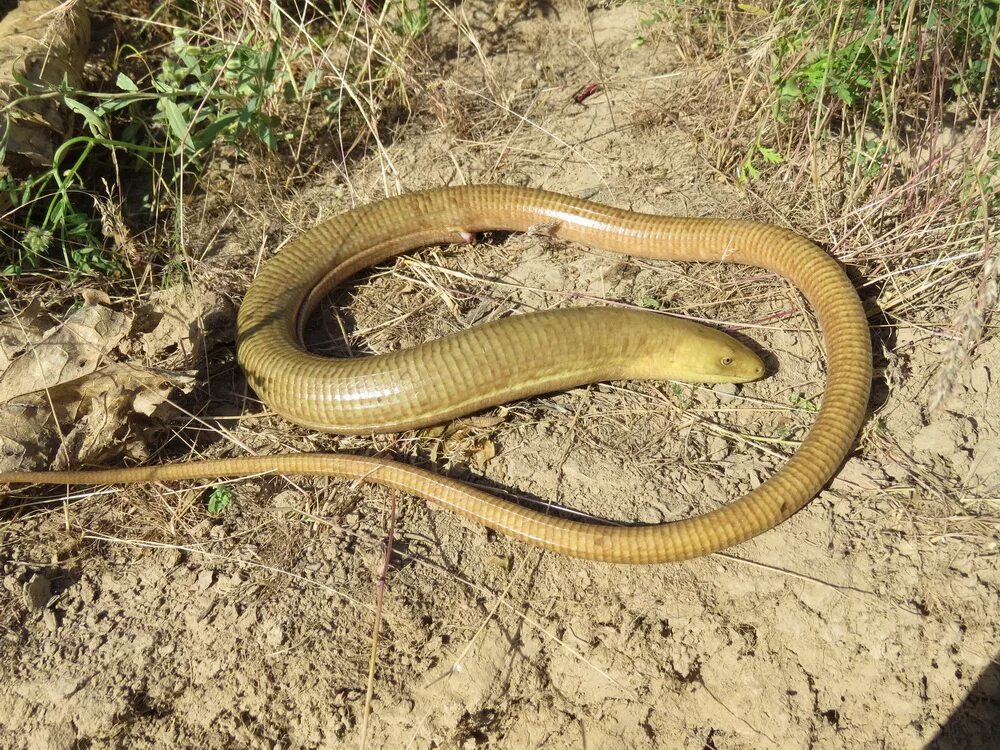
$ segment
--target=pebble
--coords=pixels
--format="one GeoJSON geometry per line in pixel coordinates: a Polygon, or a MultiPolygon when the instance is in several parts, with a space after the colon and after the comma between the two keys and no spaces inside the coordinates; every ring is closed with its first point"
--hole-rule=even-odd
{"type": "Polygon", "coordinates": [[[268,645],[275,648],[279,647],[285,643],[286,637],[283,627],[278,623],[272,621],[267,627],[265,639],[268,645]]]}
{"type": "Polygon", "coordinates": [[[975,574],[982,584],[991,586],[997,589],[1000,589],[1000,571],[996,570],[980,570],[975,574]]]}
{"type": "Polygon", "coordinates": [[[729,452],[727,442],[722,438],[718,436],[710,436],[707,440],[707,446],[708,460],[717,461],[727,457],[729,452]]]}
{"type": "Polygon", "coordinates": [[[205,591],[212,586],[214,579],[214,572],[211,570],[203,570],[198,575],[196,581],[196,586],[198,590],[205,591]]]}
{"type": "Polygon", "coordinates": [[[134,635],[131,645],[136,653],[144,653],[152,650],[155,644],[154,638],[150,634],[143,632],[139,632],[134,635]]]}
{"type": "Polygon", "coordinates": [[[331,578],[341,582],[348,580],[349,574],[349,570],[346,562],[337,561],[333,566],[330,575],[331,578]]]}
{"type": "Polygon", "coordinates": [[[184,556],[181,550],[177,549],[169,549],[164,556],[164,562],[167,568],[174,568],[180,565],[184,562],[184,556]]]}
{"type": "Polygon", "coordinates": [[[51,584],[47,577],[38,574],[33,574],[24,588],[24,594],[29,607],[33,609],[39,609],[45,606],[51,597],[51,584]]]}
{"type": "Polygon", "coordinates": [[[494,555],[489,555],[483,560],[486,564],[493,567],[502,572],[508,572],[512,569],[514,561],[512,557],[508,556],[494,555]]]}
{"type": "Polygon", "coordinates": [[[82,602],[86,604],[92,604],[96,598],[96,590],[92,583],[87,579],[85,579],[80,582],[79,589],[79,597],[82,602]]]}
{"type": "Polygon", "coordinates": [[[959,426],[954,419],[938,420],[920,429],[913,437],[912,444],[914,452],[940,456],[952,453],[958,447],[962,445],[962,438],[959,426]]]}
{"type": "Polygon", "coordinates": [[[737,394],[738,388],[737,384],[733,383],[720,383],[713,386],[713,391],[719,396],[720,400],[724,402],[728,401],[737,394]]]}
{"type": "Polygon", "coordinates": [[[851,502],[844,499],[836,499],[831,506],[834,514],[841,517],[847,517],[851,515],[852,509],[851,502]]]}
{"type": "Polygon", "coordinates": [[[970,575],[974,572],[975,568],[972,557],[969,555],[961,555],[953,559],[948,568],[964,575],[970,575]]]}

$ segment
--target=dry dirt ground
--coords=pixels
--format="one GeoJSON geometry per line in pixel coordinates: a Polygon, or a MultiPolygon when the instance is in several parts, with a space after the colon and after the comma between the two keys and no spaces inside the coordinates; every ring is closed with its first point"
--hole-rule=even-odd
{"type": "MultiPolygon", "coordinates": [[[[902,276],[860,276],[880,359],[870,416],[858,449],[828,490],[782,526],[721,555],[658,567],[619,567],[571,560],[514,543],[405,496],[340,481],[258,478],[233,483],[230,506],[208,514],[208,487],[151,486],[106,491],[8,497],[21,508],[3,521],[0,566],[0,747],[359,747],[383,558],[394,526],[377,645],[367,746],[421,748],[988,748],[1000,746],[997,511],[1000,464],[1000,341],[988,337],[961,367],[956,386],[933,417],[926,408],[951,318],[974,288],[956,277],[935,287],[934,300],[883,317],[902,276]]],[[[607,383],[511,405],[449,430],[367,439],[314,435],[267,414],[246,395],[232,355],[232,309],[259,263],[286,239],[326,216],[401,189],[494,181],[540,186],[642,211],[761,219],[794,226],[850,258],[861,245],[840,245],[799,187],[771,185],[768,201],[719,177],[699,151],[697,119],[677,106],[689,77],[666,43],[635,48],[641,10],[564,4],[499,24],[485,5],[465,4],[468,33],[456,31],[432,96],[384,147],[348,168],[311,176],[287,198],[274,196],[248,171],[231,176],[231,188],[186,215],[189,281],[133,300],[93,302],[135,315],[140,306],[158,313],[140,329],[133,325],[104,359],[194,371],[195,388],[166,422],[177,434],[169,458],[314,449],[381,450],[525,499],[548,501],[606,518],[656,522],[710,509],[760,483],[794,450],[822,394],[824,369],[815,326],[793,288],[764,273],[624,259],[535,237],[496,236],[474,246],[424,250],[373,272],[319,315],[311,335],[317,348],[344,349],[336,312],[343,303],[352,348],[382,352],[513,312],[607,299],[724,322],[769,353],[770,378],[739,388],[650,383],[607,383]],[[603,81],[603,91],[578,104],[573,93],[591,81],[603,81]]]]}

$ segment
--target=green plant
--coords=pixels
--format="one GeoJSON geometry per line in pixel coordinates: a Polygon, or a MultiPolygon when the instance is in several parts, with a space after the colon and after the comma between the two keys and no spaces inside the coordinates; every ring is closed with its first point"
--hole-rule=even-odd
{"type": "Polygon", "coordinates": [[[138,155],[159,153],[159,149],[106,138],[107,125],[104,119],[106,108],[91,109],[77,100],[67,96],[74,109],[84,108],[88,113],[85,119],[92,134],[68,139],[56,150],[51,167],[46,171],[17,180],[8,176],[0,181],[0,193],[4,194],[12,209],[20,213],[22,232],[2,266],[1,275],[14,275],[43,264],[43,259],[57,255],[72,277],[97,271],[110,275],[118,275],[123,271],[119,261],[105,249],[100,230],[100,219],[93,207],[93,199],[86,187],[89,177],[89,160],[95,149],[107,150],[111,160],[115,160],[118,148],[138,155]]]}
{"type": "Polygon", "coordinates": [[[424,32],[430,23],[429,13],[426,0],[416,0],[415,6],[411,8],[409,0],[399,0],[398,20],[392,24],[393,31],[400,35],[411,39],[415,38],[424,32]]]}
{"type": "Polygon", "coordinates": [[[321,76],[313,69],[299,85],[288,66],[278,64],[292,59],[281,55],[280,28],[269,41],[253,35],[234,45],[223,42],[197,43],[190,29],[175,30],[172,58],[165,56],[157,73],[149,77],[145,90],[123,71],[117,75],[113,92],[85,92],[67,86],[47,87],[21,79],[22,94],[6,110],[33,97],[58,97],[81,118],[84,134],[67,140],[57,150],[51,167],[16,181],[10,178],[0,181],[0,192],[5,194],[20,227],[0,268],[5,275],[16,274],[58,258],[71,277],[96,271],[112,275],[122,274],[121,264],[106,248],[91,188],[104,176],[117,175],[123,161],[134,175],[148,178],[149,203],[161,207],[181,175],[199,175],[213,146],[219,139],[239,148],[249,137],[273,150],[295,138],[297,132],[284,128],[275,112],[280,102],[285,103],[313,92],[321,76]]]}
{"type": "Polygon", "coordinates": [[[232,494],[228,486],[221,485],[216,487],[211,491],[207,503],[207,509],[210,514],[216,514],[220,513],[230,505],[233,499],[232,494]]]}
{"type": "Polygon", "coordinates": [[[745,182],[756,179],[760,177],[760,170],[755,166],[755,162],[759,163],[758,159],[762,159],[767,163],[776,165],[784,162],[784,157],[774,149],[761,145],[759,138],[747,152],[737,170],[737,177],[740,182],[745,182]]]}
{"type": "Polygon", "coordinates": [[[967,166],[962,182],[962,200],[970,203],[975,206],[973,217],[977,220],[991,219],[1000,214],[1000,153],[993,153],[983,163],[967,166]]]}
{"type": "Polygon", "coordinates": [[[691,389],[683,386],[675,382],[670,382],[669,387],[671,392],[678,402],[678,408],[684,411],[690,407],[693,401],[693,395],[691,389]]]}
{"type": "Polygon", "coordinates": [[[802,409],[806,411],[814,412],[818,411],[818,407],[814,399],[809,399],[803,394],[793,391],[788,398],[791,405],[802,409]]]}
{"type": "Polygon", "coordinates": [[[851,155],[851,162],[858,167],[861,174],[870,178],[877,176],[882,168],[888,150],[884,141],[873,138],[865,138],[860,145],[851,155]]]}
{"type": "Polygon", "coordinates": [[[776,39],[772,54],[772,79],[777,89],[776,114],[782,118],[794,104],[835,106],[861,113],[868,122],[880,125],[891,124],[899,98],[914,99],[935,85],[934,68],[941,65],[946,93],[953,97],[986,92],[991,73],[995,74],[1000,17],[996,0],[954,0],[948,3],[914,0],[896,3],[866,2],[855,5],[842,0],[814,0],[793,12],[796,32],[776,39]]]}
{"type": "Polygon", "coordinates": [[[706,118],[707,124],[719,123],[710,140],[718,166],[744,183],[764,174],[784,154],[814,152],[809,142],[824,141],[829,134],[849,137],[856,145],[854,176],[876,177],[886,162],[907,151],[920,150],[950,121],[973,121],[995,105],[1000,83],[1000,4],[997,0],[813,0],[754,4],[728,0],[710,5],[683,0],[665,0],[641,21],[640,47],[658,35],[667,37],[684,58],[704,62],[724,58],[726,76],[707,76],[701,83],[710,101],[724,101],[717,88],[729,87],[728,95],[739,102],[739,111],[726,118],[706,118]]]}
{"type": "MultiPolygon", "coordinates": [[[[252,37],[235,44],[220,42],[204,46],[193,40],[190,30],[175,29],[173,51],[176,58],[165,58],[152,84],[157,94],[153,122],[161,125],[172,152],[194,158],[204,153],[220,136],[230,145],[240,145],[244,136],[251,135],[272,150],[294,138],[295,133],[281,128],[281,120],[275,113],[277,100],[293,101],[298,93],[289,69],[277,65],[281,59],[281,38],[278,34],[270,41],[252,37]]],[[[119,86],[135,87],[134,83],[120,74],[119,86]]],[[[304,84],[307,90],[315,86],[315,77],[304,84]]]]}
{"type": "Polygon", "coordinates": [[[902,51],[897,35],[883,35],[877,21],[875,8],[867,8],[864,12],[861,31],[845,42],[835,32],[827,45],[812,44],[819,29],[815,27],[799,35],[781,39],[776,46],[776,64],[798,54],[799,62],[786,74],[776,67],[773,77],[778,89],[778,112],[786,109],[790,103],[800,101],[815,103],[826,95],[834,96],[848,106],[852,106],[870,90],[874,81],[885,82],[900,64],[902,51]]]}

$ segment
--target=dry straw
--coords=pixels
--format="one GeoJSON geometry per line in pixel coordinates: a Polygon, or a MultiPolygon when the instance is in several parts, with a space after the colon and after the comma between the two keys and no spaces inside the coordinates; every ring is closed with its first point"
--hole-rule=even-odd
{"type": "Polygon", "coordinates": [[[982,338],[987,318],[997,303],[1000,295],[1000,260],[987,246],[982,253],[984,258],[977,293],[961,307],[955,319],[955,335],[943,355],[943,365],[932,388],[928,408],[932,414],[938,412],[943,403],[953,390],[962,368],[970,359],[975,348],[982,338]]]}

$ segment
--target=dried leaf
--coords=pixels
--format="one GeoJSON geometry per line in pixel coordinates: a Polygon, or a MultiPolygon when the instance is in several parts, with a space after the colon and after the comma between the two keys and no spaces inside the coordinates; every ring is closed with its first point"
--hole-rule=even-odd
{"type": "Polygon", "coordinates": [[[133,316],[96,305],[77,309],[65,321],[43,331],[37,311],[20,314],[17,323],[27,338],[15,343],[9,320],[0,327],[7,335],[7,350],[19,352],[0,374],[0,470],[35,467],[67,468],[81,465],[106,463],[120,458],[126,450],[139,459],[171,411],[170,396],[176,392],[190,392],[195,380],[190,373],[156,370],[103,360],[122,343],[132,327],[133,316]]]}
{"type": "Polygon", "coordinates": [[[181,366],[201,365],[206,350],[211,349],[214,344],[224,341],[232,341],[235,337],[235,309],[231,301],[219,294],[199,289],[195,290],[184,286],[176,286],[152,294],[151,304],[141,314],[156,322],[141,338],[142,352],[147,359],[163,362],[165,354],[176,351],[176,362],[170,362],[181,366]]]}
{"type": "Polygon", "coordinates": [[[131,328],[132,317],[101,306],[85,306],[72,313],[65,322],[50,329],[39,339],[27,341],[27,349],[12,361],[0,375],[0,402],[6,402],[34,392],[50,389],[94,372],[104,357],[118,345],[131,328]]]}
{"type": "Polygon", "coordinates": [[[472,460],[478,470],[483,470],[488,462],[496,456],[496,448],[494,442],[490,440],[484,440],[482,443],[472,455],[472,460]]]}
{"type": "Polygon", "coordinates": [[[40,303],[36,300],[30,303],[27,308],[17,315],[0,321],[0,373],[5,372],[15,358],[24,351],[27,342],[39,341],[44,334],[52,325],[53,320],[41,307],[40,303]]]}
{"type": "MultiPolygon", "coordinates": [[[[66,78],[73,85],[81,78],[90,37],[90,25],[86,5],[81,2],[66,3],[59,0],[22,0],[5,14],[0,14],[0,104],[6,104],[17,97],[20,86],[38,87],[57,86],[66,78]]],[[[50,165],[56,148],[70,131],[72,118],[60,99],[49,97],[22,97],[17,106],[9,109],[7,121],[0,121],[0,141],[5,142],[7,154],[16,154],[34,165],[50,165]]]]}

